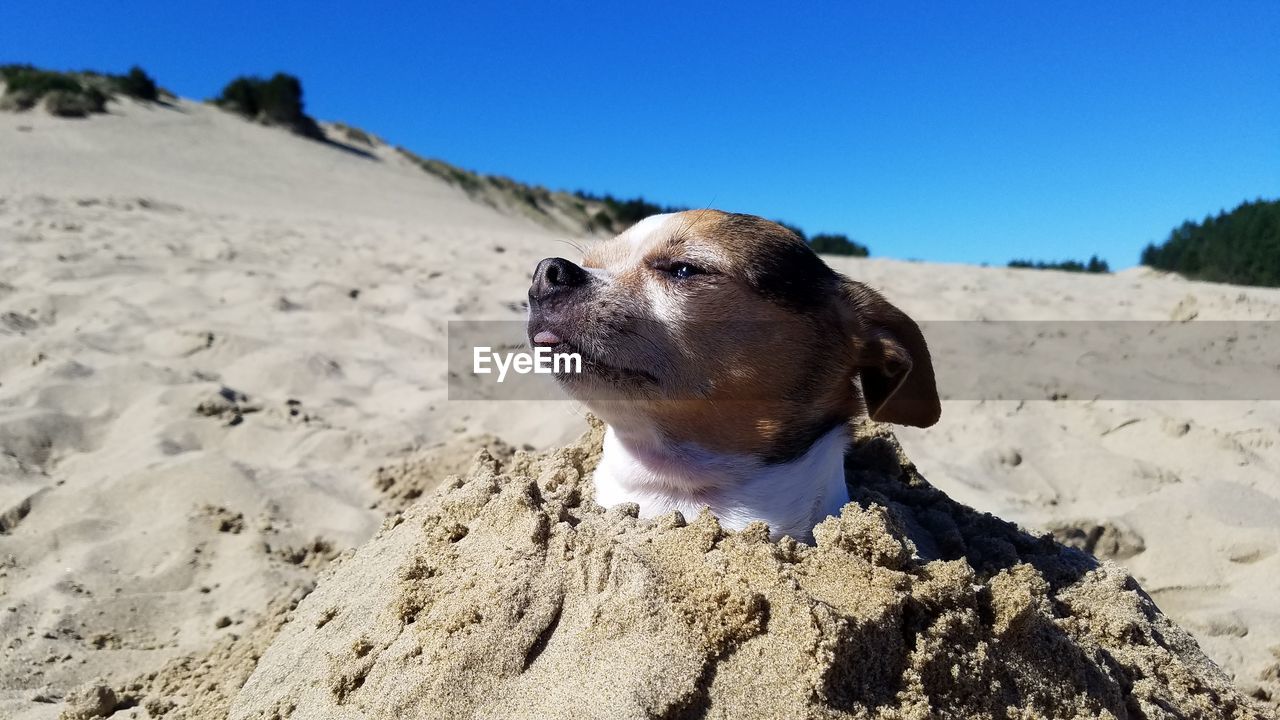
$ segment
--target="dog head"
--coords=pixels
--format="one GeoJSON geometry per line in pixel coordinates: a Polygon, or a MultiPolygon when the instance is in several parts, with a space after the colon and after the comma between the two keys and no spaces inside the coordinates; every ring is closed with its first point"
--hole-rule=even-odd
{"type": "Polygon", "coordinates": [[[536,268],[530,292],[529,336],[531,343],[582,356],[582,372],[556,376],[565,389],[617,429],[652,433],[661,440],[690,443],[713,453],[741,453],[781,462],[801,454],[823,433],[863,412],[878,421],[928,427],[939,418],[940,406],[928,349],[917,324],[873,290],[833,271],[792,231],[756,216],[705,210],[648,217],[614,239],[591,246],[580,265],[561,258],[546,258],[536,268]]]}

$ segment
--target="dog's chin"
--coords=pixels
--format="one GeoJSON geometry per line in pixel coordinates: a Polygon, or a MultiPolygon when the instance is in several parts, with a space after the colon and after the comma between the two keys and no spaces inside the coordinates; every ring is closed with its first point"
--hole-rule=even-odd
{"type": "Polygon", "coordinates": [[[627,375],[621,375],[611,371],[603,371],[599,368],[587,369],[584,364],[583,373],[555,373],[555,379],[562,389],[574,399],[592,407],[598,406],[602,404],[642,402],[653,398],[656,393],[656,386],[650,379],[627,375]]]}
{"type": "Polygon", "coordinates": [[[610,352],[587,352],[571,335],[556,333],[562,340],[554,345],[540,344],[535,340],[538,333],[531,330],[529,334],[531,346],[548,348],[555,355],[572,354],[581,358],[580,366],[569,363],[562,363],[555,366],[553,376],[559,385],[574,398],[586,403],[636,400],[652,397],[662,387],[659,378],[652,372],[632,367],[624,361],[614,361],[610,352]]]}
{"type": "Polygon", "coordinates": [[[554,351],[576,353],[581,359],[581,372],[557,372],[554,377],[566,390],[584,400],[599,398],[611,400],[645,397],[657,392],[661,385],[659,378],[648,370],[634,369],[626,364],[613,362],[607,353],[597,354],[587,353],[569,343],[565,345],[563,350],[559,347],[554,351]]]}

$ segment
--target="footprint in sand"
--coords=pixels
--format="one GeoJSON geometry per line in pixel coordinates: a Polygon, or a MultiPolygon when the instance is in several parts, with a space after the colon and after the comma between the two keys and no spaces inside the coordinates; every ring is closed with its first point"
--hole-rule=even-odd
{"type": "Polygon", "coordinates": [[[1267,543],[1248,541],[1242,541],[1230,544],[1225,550],[1228,560],[1233,563],[1245,565],[1252,564],[1267,558],[1274,554],[1275,547],[1267,543]]]}
{"type": "Polygon", "coordinates": [[[1083,521],[1063,523],[1050,528],[1055,540],[1065,545],[1075,547],[1102,559],[1110,559],[1123,560],[1134,556],[1146,550],[1144,540],[1136,531],[1124,524],[1113,521],[1104,521],[1097,523],[1083,521]]]}

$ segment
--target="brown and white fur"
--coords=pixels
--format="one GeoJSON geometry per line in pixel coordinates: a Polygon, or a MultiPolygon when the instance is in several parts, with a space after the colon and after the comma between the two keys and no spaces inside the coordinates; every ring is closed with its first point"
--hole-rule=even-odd
{"type": "Polygon", "coordinates": [[[677,510],[689,517],[708,507],[727,527],[740,528],[757,519],[768,523],[774,537],[810,538],[813,526],[848,502],[842,459],[849,441],[848,421],[865,413],[878,421],[929,427],[941,412],[928,350],[918,326],[876,292],[831,270],[799,237],[782,226],[754,216],[707,210],[651,216],[615,238],[589,247],[581,266],[557,257],[539,263],[530,291],[529,339],[534,345],[582,355],[583,373],[556,375],[562,386],[608,423],[603,454],[593,478],[596,501],[605,507],[634,501],[646,518],[677,510]]]}

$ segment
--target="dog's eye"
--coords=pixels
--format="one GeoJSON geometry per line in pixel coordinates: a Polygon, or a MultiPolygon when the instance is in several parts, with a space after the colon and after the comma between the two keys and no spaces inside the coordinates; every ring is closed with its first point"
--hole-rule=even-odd
{"type": "Polygon", "coordinates": [[[705,272],[703,270],[689,263],[683,262],[674,262],[665,268],[666,272],[678,279],[685,279],[705,272]]]}

